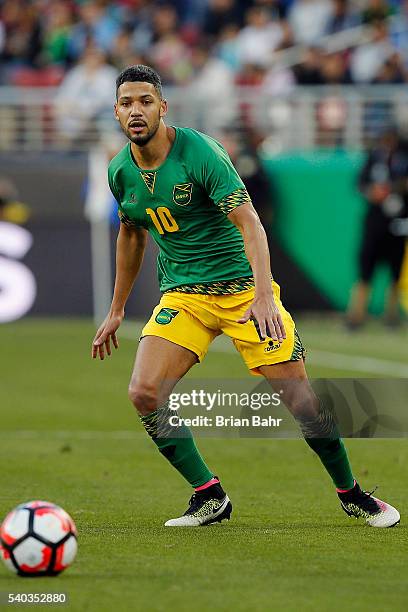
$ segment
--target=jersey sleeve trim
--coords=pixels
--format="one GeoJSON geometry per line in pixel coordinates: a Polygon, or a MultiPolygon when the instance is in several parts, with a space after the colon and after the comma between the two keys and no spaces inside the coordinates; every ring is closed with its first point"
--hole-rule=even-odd
{"type": "Polygon", "coordinates": [[[120,220],[121,223],[127,227],[133,228],[138,226],[136,224],[134,221],[132,221],[119,207],[118,212],[118,216],[120,220]]]}
{"type": "Polygon", "coordinates": [[[241,205],[251,201],[250,195],[245,188],[239,188],[223,198],[216,203],[216,205],[226,216],[233,210],[241,205]]]}

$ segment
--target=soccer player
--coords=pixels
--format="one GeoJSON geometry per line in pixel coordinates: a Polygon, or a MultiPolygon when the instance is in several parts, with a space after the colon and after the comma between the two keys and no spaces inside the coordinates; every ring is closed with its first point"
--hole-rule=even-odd
{"type": "Polygon", "coordinates": [[[209,468],[197,448],[189,429],[181,425],[174,434],[166,425],[169,419],[168,397],[175,385],[197,361],[202,361],[212,340],[221,333],[228,334],[251,372],[264,376],[273,387],[284,390],[285,404],[299,423],[308,445],[316,452],[334,483],[343,508],[350,516],[363,517],[371,526],[386,527],[399,523],[400,515],[395,508],[363,491],[353,477],[347,454],[330,414],[321,406],[308,381],[304,365],[304,351],[291,316],[282,305],[279,286],[271,279],[269,252],[264,230],[243,183],[222,146],[217,141],[193,129],[167,126],[164,121],[167,110],[159,75],[150,67],[138,65],[126,69],[118,76],[115,115],[129,142],[110,163],[108,173],[109,185],[118,203],[121,223],[117,242],[115,287],[110,311],[95,335],[92,348],[93,358],[111,355],[111,343],[118,348],[116,333],[124,317],[125,305],[141,266],[148,231],[159,247],[158,272],[162,298],[143,330],[129,387],[129,396],[140,416],[144,427],[162,454],[195,489],[187,510],[182,516],[166,521],[165,526],[198,526],[229,518],[233,508],[217,477],[209,468]]]}

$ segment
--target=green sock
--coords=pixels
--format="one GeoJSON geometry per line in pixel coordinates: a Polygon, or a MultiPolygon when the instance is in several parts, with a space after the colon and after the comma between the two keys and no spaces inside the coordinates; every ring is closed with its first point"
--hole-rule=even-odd
{"type": "Polygon", "coordinates": [[[319,457],[325,468],[335,484],[336,488],[343,489],[351,489],[354,485],[354,481],[347,453],[332,414],[321,400],[319,400],[319,410],[317,416],[310,418],[297,418],[306,442],[309,446],[319,457]]]}
{"type": "Polygon", "coordinates": [[[341,438],[304,438],[309,446],[319,457],[325,468],[331,477],[336,487],[340,489],[351,489],[354,485],[354,480],[346,449],[341,438]]]}
{"type": "Polygon", "coordinates": [[[198,487],[206,483],[215,476],[209,469],[205,463],[196,446],[190,430],[187,426],[181,425],[176,427],[169,424],[169,417],[177,413],[170,410],[167,404],[150,414],[140,418],[148,434],[152,439],[158,448],[160,452],[181,474],[193,487],[198,487]]]}

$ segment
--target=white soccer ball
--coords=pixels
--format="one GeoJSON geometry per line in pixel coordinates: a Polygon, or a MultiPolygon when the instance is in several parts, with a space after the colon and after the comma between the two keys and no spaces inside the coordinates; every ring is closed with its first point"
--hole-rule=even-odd
{"type": "Polygon", "coordinates": [[[56,505],[45,501],[32,501],[20,505],[7,515],[0,527],[0,556],[10,570],[22,576],[34,576],[57,575],[73,563],[77,550],[77,532],[75,524],[72,519],[63,509],[56,505]]]}

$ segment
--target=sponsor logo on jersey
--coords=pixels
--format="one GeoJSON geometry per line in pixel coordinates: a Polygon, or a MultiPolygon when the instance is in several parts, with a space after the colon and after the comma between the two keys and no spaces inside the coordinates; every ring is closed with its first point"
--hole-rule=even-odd
{"type": "Polygon", "coordinates": [[[265,353],[270,353],[268,352],[274,351],[280,348],[281,344],[278,342],[274,343],[274,341],[273,340],[269,340],[267,345],[264,350],[265,353]]]}
{"type": "Polygon", "coordinates": [[[158,313],[155,318],[155,320],[158,324],[165,325],[169,324],[177,315],[179,311],[174,309],[168,308],[162,308],[158,313]]]}
{"type": "Polygon", "coordinates": [[[184,206],[188,205],[191,201],[193,185],[192,183],[186,183],[184,184],[179,184],[174,186],[173,191],[173,200],[177,205],[184,206]]]}

